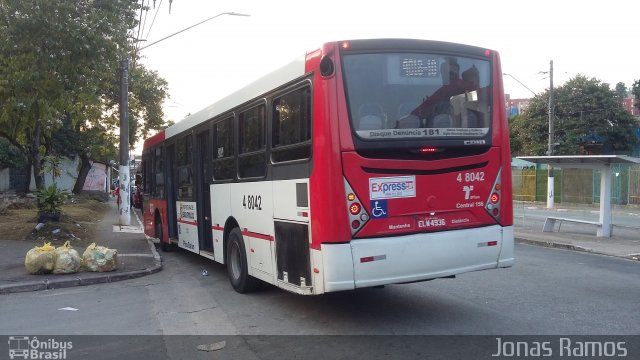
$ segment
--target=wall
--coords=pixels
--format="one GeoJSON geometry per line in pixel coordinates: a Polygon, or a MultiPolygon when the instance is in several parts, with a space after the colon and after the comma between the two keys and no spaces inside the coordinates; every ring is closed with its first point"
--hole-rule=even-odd
{"type": "Polygon", "coordinates": [[[87,175],[83,188],[83,191],[106,191],[106,165],[101,163],[93,162],[92,167],[87,175]]]}
{"type": "MultiPolygon", "coordinates": [[[[58,188],[70,191],[73,189],[77,176],[77,172],[79,161],[78,157],[71,159],[63,157],[61,160],[61,176],[55,179],[56,184],[58,188]]],[[[53,185],[53,178],[51,173],[44,173],[44,182],[45,186],[53,185]]],[[[32,172],[31,177],[30,190],[33,191],[36,189],[34,176],[32,172]]]]}
{"type": "Polygon", "coordinates": [[[0,169],[0,192],[2,192],[6,191],[10,189],[10,170],[11,169],[8,168],[4,169],[0,169]]]}

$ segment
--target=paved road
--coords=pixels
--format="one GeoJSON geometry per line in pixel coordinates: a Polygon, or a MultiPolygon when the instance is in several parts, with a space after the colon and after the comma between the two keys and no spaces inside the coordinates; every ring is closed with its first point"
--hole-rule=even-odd
{"type": "Polygon", "coordinates": [[[513,268],[466,274],[454,279],[329,294],[323,296],[305,297],[270,287],[251,295],[241,295],[232,291],[223,266],[184,251],[164,253],[164,269],[160,273],[128,281],[103,285],[4,295],[0,297],[0,334],[69,334],[165,334],[257,335],[308,334],[381,334],[638,334],[639,328],[638,302],[640,298],[640,263],[617,258],[519,244],[516,248],[517,265],[513,268]],[[201,276],[202,270],[208,270],[208,276],[201,276]],[[59,310],[66,307],[78,310],[59,310]]]}

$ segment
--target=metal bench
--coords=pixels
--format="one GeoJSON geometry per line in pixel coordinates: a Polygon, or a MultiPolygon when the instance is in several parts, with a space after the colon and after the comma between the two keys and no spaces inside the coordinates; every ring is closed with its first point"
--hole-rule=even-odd
{"type": "Polygon", "coordinates": [[[592,221],[576,219],[567,218],[559,217],[547,217],[544,224],[543,228],[543,232],[553,232],[554,227],[556,222],[559,222],[558,231],[559,232],[563,222],[569,222],[586,224],[595,225],[599,228],[603,225],[597,221],[592,221]]]}

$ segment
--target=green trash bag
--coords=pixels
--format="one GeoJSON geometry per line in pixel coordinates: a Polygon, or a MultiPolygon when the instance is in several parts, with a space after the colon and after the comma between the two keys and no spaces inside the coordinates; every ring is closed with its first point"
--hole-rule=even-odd
{"type": "Polygon", "coordinates": [[[97,272],[107,272],[116,270],[117,266],[117,250],[108,248],[103,246],[98,246],[94,243],[93,243],[87,247],[87,248],[83,254],[82,259],[83,268],[88,271],[97,272]]]}

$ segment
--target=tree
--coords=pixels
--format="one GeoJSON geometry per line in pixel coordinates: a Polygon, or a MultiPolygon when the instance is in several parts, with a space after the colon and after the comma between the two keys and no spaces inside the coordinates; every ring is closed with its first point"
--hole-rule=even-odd
{"type": "Polygon", "coordinates": [[[107,131],[105,124],[96,123],[88,126],[83,122],[77,122],[74,124],[69,118],[64,118],[62,127],[55,132],[52,139],[54,153],[70,157],[78,156],[80,161],[77,178],[72,192],[77,194],[81,192],[87,175],[91,168],[92,164],[92,160],[97,160],[107,164],[110,159],[116,159],[119,151],[115,145],[118,141],[117,136],[111,131],[107,131]]]}
{"type": "Polygon", "coordinates": [[[636,80],[633,85],[631,91],[634,97],[634,103],[637,108],[640,109],[640,80],[636,80]]]}
{"type": "MultiPolygon", "coordinates": [[[[607,84],[593,78],[589,79],[582,75],[578,75],[554,90],[555,105],[554,132],[555,141],[560,144],[554,149],[554,154],[572,155],[580,153],[580,146],[591,139],[602,139],[604,151],[610,153],[621,153],[630,152],[637,140],[634,133],[638,125],[632,115],[627,112],[616,98],[616,92],[612,91],[607,84]]],[[[548,106],[549,92],[547,91],[532,99],[526,111],[511,123],[511,134],[516,147],[514,153],[518,155],[545,155],[548,147],[548,106]]]]}
{"type": "MultiPolygon", "coordinates": [[[[80,155],[81,165],[74,192],[82,188],[86,174],[90,168],[90,160],[99,153],[110,153],[113,148],[106,141],[118,140],[112,135],[118,127],[119,71],[120,60],[134,53],[130,35],[137,24],[136,13],[140,6],[137,2],[128,0],[62,0],[58,1],[36,0],[0,0],[0,68],[0,137],[6,138],[26,156],[30,170],[32,165],[37,188],[42,188],[43,182],[40,171],[43,156],[62,149],[67,155],[80,155]],[[72,146],[53,146],[61,136],[69,139],[72,146]]],[[[166,96],[166,82],[156,74],[137,64],[131,71],[132,77],[130,116],[133,131],[132,142],[151,129],[162,128],[164,114],[160,105],[166,96]]]]}
{"type": "Polygon", "coordinates": [[[24,159],[19,149],[14,146],[6,139],[0,137],[0,169],[16,167],[22,164],[24,159]]]}
{"type": "Polygon", "coordinates": [[[624,100],[628,97],[628,90],[626,86],[623,82],[618,82],[616,85],[615,89],[616,99],[618,102],[622,104],[624,100]]]}
{"type": "Polygon", "coordinates": [[[545,155],[548,149],[548,93],[544,93],[533,98],[524,112],[510,120],[510,133],[513,156],[540,155],[545,155]]]}
{"type": "Polygon", "coordinates": [[[163,129],[169,125],[164,119],[164,114],[162,106],[163,101],[168,97],[167,90],[169,84],[155,71],[151,71],[139,66],[135,66],[132,70],[130,82],[130,88],[131,96],[129,101],[130,137],[130,146],[133,147],[138,140],[148,138],[151,130],[156,131],[163,129]]]}

